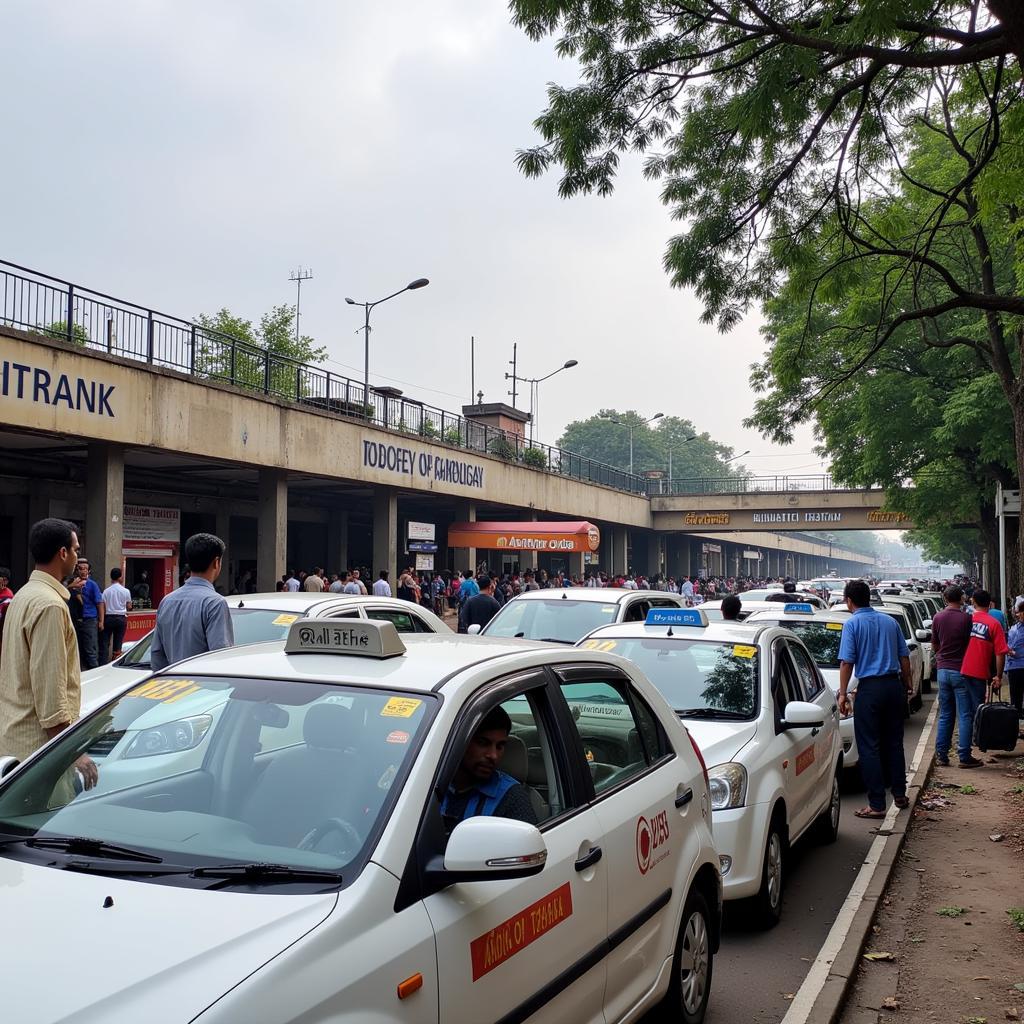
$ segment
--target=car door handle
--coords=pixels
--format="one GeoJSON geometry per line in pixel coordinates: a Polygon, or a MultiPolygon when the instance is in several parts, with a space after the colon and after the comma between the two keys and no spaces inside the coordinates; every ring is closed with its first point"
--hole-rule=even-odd
{"type": "Polygon", "coordinates": [[[583,871],[599,862],[603,855],[602,850],[600,846],[592,846],[588,853],[576,860],[574,867],[577,872],[583,871]]]}
{"type": "Polygon", "coordinates": [[[688,788],[684,791],[675,797],[675,807],[680,808],[689,803],[693,797],[693,792],[692,788],[688,788]]]}

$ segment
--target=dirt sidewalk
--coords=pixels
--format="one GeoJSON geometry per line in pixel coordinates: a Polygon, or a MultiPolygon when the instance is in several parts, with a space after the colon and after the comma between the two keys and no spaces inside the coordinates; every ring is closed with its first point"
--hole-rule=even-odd
{"type": "Polygon", "coordinates": [[[989,1024],[1009,1020],[1024,1020],[1024,930],[1024,870],[1024,745],[1019,744],[1015,754],[982,755],[987,764],[978,769],[934,768],[917,808],[911,828],[840,1019],[843,1024],[877,1024],[881,1022],[941,1022],[945,1024],[989,1024]],[[1020,910],[1017,927],[1007,911],[1020,910]]]}

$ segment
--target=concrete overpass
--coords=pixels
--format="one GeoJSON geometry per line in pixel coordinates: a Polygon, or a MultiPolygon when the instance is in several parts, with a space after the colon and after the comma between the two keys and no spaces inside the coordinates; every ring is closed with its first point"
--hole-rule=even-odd
{"type": "MultiPolygon", "coordinates": [[[[146,545],[146,536],[129,537],[143,514],[178,519],[181,538],[206,529],[229,540],[228,582],[252,571],[260,589],[270,589],[287,566],[394,568],[411,561],[407,523],[433,524],[438,534],[438,568],[474,566],[475,549],[447,550],[444,540],[453,521],[587,520],[601,528],[599,552],[575,552],[558,563],[573,572],[642,570],[676,575],[689,572],[811,575],[830,567],[853,574],[868,567],[863,556],[808,538],[783,536],[779,527],[747,523],[743,535],[720,536],[736,529],[744,496],[649,496],[649,481],[567,451],[524,441],[497,406],[464,407],[460,416],[381,389],[364,396],[361,383],[274,355],[187,322],[0,262],[0,557],[24,579],[28,524],[46,515],[63,515],[79,523],[96,566],[120,565],[127,544],[146,545]]],[[[537,552],[509,552],[520,566],[537,565],[537,552]]],[[[494,557],[491,568],[503,568],[508,560],[494,557]]]]}

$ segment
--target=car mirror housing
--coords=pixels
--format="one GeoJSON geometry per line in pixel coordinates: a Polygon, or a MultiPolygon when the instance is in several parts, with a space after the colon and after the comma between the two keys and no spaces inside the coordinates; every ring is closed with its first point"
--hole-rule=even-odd
{"type": "Polygon", "coordinates": [[[824,718],[822,709],[814,703],[802,701],[791,701],[786,705],[783,723],[783,727],[787,729],[802,728],[822,728],[824,724],[824,718]]]}
{"type": "Polygon", "coordinates": [[[478,624],[472,624],[467,627],[467,635],[478,635],[481,631],[481,626],[478,624]]]}
{"type": "Polygon", "coordinates": [[[5,777],[17,767],[20,762],[18,758],[13,756],[2,756],[0,759],[0,779],[5,777]]]}
{"type": "Polygon", "coordinates": [[[526,877],[542,872],[547,858],[547,850],[543,836],[535,825],[513,819],[487,816],[474,816],[458,823],[450,835],[443,858],[434,858],[426,873],[442,884],[526,877]]]}
{"type": "Polygon", "coordinates": [[[917,629],[915,632],[916,639],[922,642],[931,642],[931,630],[926,628],[927,629],[917,629]]]}

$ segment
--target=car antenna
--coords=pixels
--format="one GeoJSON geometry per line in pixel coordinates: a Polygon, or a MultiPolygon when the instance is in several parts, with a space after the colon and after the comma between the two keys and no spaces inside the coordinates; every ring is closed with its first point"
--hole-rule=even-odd
{"type": "Polygon", "coordinates": [[[563,589],[562,598],[564,600],[568,599],[567,598],[567,594],[566,594],[563,589]]]}
{"type": "Polygon", "coordinates": [[[238,608],[242,608],[245,607],[244,602],[244,600],[240,600],[237,606],[238,608]]]}
{"type": "Polygon", "coordinates": [[[669,637],[675,636],[672,628],[670,624],[666,636],[669,637]]]}

